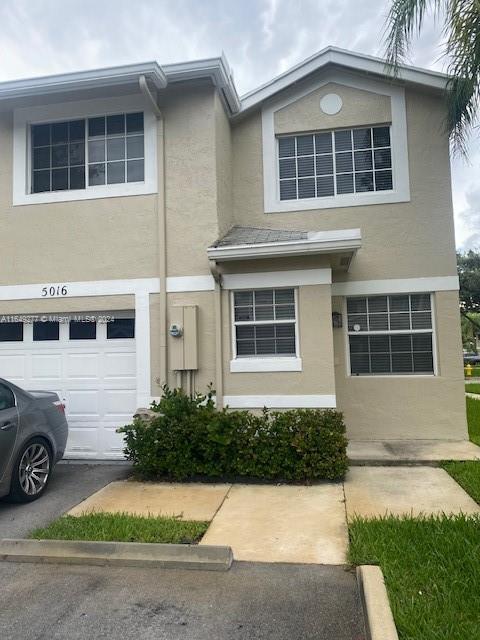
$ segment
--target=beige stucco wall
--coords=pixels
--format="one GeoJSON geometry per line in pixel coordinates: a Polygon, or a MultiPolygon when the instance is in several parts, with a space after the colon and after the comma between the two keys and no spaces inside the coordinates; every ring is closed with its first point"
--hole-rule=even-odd
{"type": "MultiPolygon", "coordinates": [[[[348,274],[337,279],[361,280],[449,275],[455,275],[456,271],[448,141],[443,129],[444,107],[442,99],[430,94],[406,90],[406,96],[411,202],[265,214],[263,203],[262,128],[260,111],[236,122],[233,129],[234,203],[234,219],[237,224],[276,228],[316,230],[327,230],[360,227],[362,234],[362,248],[358,253],[348,274]]],[[[362,97],[359,92],[357,104],[362,97]]]]}
{"type": "Polygon", "coordinates": [[[217,183],[216,130],[221,126],[215,113],[215,95],[213,87],[197,87],[186,94],[184,90],[172,91],[160,100],[165,120],[165,166],[167,233],[167,258],[168,276],[209,274],[209,270],[206,249],[218,236],[217,201],[217,183]]]}
{"type": "MultiPolygon", "coordinates": [[[[208,385],[212,383],[215,387],[215,321],[213,291],[197,292],[174,293],[168,294],[168,326],[172,318],[172,310],[173,306],[192,305],[197,305],[197,331],[198,359],[199,367],[195,375],[195,387],[200,392],[206,392],[208,385]]],[[[170,386],[176,386],[176,377],[172,370],[172,362],[170,356],[168,363],[170,386]]],[[[168,345],[170,353],[173,341],[183,339],[168,337],[168,345]]]]}
{"type": "MultiPolygon", "coordinates": [[[[165,158],[166,192],[158,195],[166,200],[168,276],[209,275],[206,247],[233,224],[290,229],[323,230],[361,227],[363,244],[347,274],[334,273],[335,281],[454,275],[456,271],[447,138],[443,132],[443,105],[440,98],[424,93],[406,90],[411,201],[404,203],[269,214],[263,213],[263,177],[260,111],[256,112],[230,126],[212,87],[198,85],[170,90],[159,98],[165,119],[165,158]]],[[[347,377],[345,369],[345,342],[342,329],[332,331],[330,287],[324,284],[299,287],[299,330],[303,372],[251,373],[230,373],[231,327],[229,292],[222,292],[224,395],[337,394],[338,406],[345,411],[350,438],[466,437],[457,299],[453,291],[435,295],[440,376],[436,377],[347,377]]],[[[0,237],[9,239],[3,243],[0,258],[0,285],[42,282],[78,281],[157,277],[159,273],[157,195],[148,195],[12,207],[12,158],[10,152],[0,155],[0,237]]],[[[327,86],[276,113],[277,133],[385,122],[390,118],[388,98],[340,86],[327,86]],[[321,95],[334,90],[342,96],[345,107],[339,115],[327,120],[319,114],[318,103],[321,95]]],[[[168,318],[174,304],[198,304],[199,369],[196,375],[196,388],[203,392],[211,381],[215,385],[215,327],[213,291],[168,295],[168,318]]],[[[0,313],[13,314],[134,309],[134,296],[108,296],[0,302],[0,313]]],[[[326,267],[328,260],[310,257],[287,260],[265,260],[224,266],[226,273],[326,267]]],[[[151,383],[152,396],[160,394],[157,378],[160,374],[160,296],[150,295],[151,383]]],[[[7,110],[0,111],[0,143],[3,149],[12,149],[12,114],[7,110]]],[[[169,371],[169,385],[175,385],[175,375],[169,371]]]]}
{"type": "MultiPolygon", "coordinates": [[[[337,400],[337,407],[344,412],[349,439],[356,440],[421,439],[468,439],[465,414],[464,382],[458,314],[458,296],[456,292],[436,292],[434,296],[434,306],[439,376],[348,376],[346,366],[346,328],[334,330],[335,369],[337,400]]],[[[333,309],[342,312],[342,298],[333,298],[333,309]]]]}
{"type": "Polygon", "coordinates": [[[68,297],[30,300],[0,300],[0,315],[33,315],[89,312],[94,312],[122,310],[130,310],[135,308],[135,299],[133,295],[114,295],[110,296],[100,296],[68,297]]]}
{"type": "Polygon", "coordinates": [[[274,129],[276,134],[337,128],[364,125],[387,123],[391,122],[391,108],[389,96],[351,88],[337,83],[330,83],[314,91],[274,113],[274,129]],[[320,108],[320,98],[330,93],[336,93],[342,100],[343,106],[339,113],[332,115],[325,115],[320,108]]]}
{"type": "Polygon", "coordinates": [[[330,395],[335,393],[335,387],[333,365],[333,349],[331,319],[331,285],[309,285],[298,287],[298,328],[303,371],[296,372],[230,373],[230,361],[232,357],[230,292],[224,291],[222,297],[224,336],[223,344],[224,386],[224,395],[307,395],[311,394],[330,395]]]}

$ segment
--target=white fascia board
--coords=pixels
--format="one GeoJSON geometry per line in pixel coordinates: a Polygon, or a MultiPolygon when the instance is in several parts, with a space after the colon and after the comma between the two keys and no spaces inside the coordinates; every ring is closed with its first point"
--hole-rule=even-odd
{"type": "Polygon", "coordinates": [[[321,254],[336,253],[346,251],[355,251],[362,247],[360,229],[348,229],[331,232],[310,232],[308,238],[300,240],[270,243],[264,243],[211,247],[207,251],[208,258],[218,262],[242,259],[253,259],[277,257],[286,257],[298,255],[321,254]]]}
{"type": "Polygon", "coordinates": [[[327,47],[263,85],[241,96],[241,112],[247,111],[280,91],[297,82],[306,76],[320,69],[328,64],[336,64],[356,71],[383,76],[392,80],[419,84],[442,90],[446,88],[448,81],[448,76],[441,73],[400,64],[396,76],[390,72],[385,60],[371,56],[356,53],[333,47],[327,47]]]}
{"type": "Polygon", "coordinates": [[[209,275],[201,275],[197,276],[192,275],[188,276],[166,277],[166,287],[167,293],[186,292],[211,291],[215,289],[215,282],[213,276],[209,275]]]}
{"type": "Polygon", "coordinates": [[[214,85],[218,88],[221,97],[226,105],[230,115],[234,115],[240,111],[241,104],[226,57],[224,54],[220,57],[164,65],[162,68],[170,82],[180,82],[199,78],[210,77],[214,85]]]}
{"type": "Polygon", "coordinates": [[[230,361],[230,373],[256,372],[281,372],[302,371],[302,359],[297,357],[281,357],[267,358],[238,358],[230,361]]]}
{"type": "Polygon", "coordinates": [[[46,282],[33,284],[11,285],[0,286],[0,300],[58,299],[63,298],[118,295],[160,293],[160,278],[142,278],[137,279],[92,281],[58,282],[46,282]],[[50,295],[49,290],[56,292],[50,295]],[[48,290],[45,296],[44,289],[48,290]]]}
{"type": "Polygon", "coordinates": [[[139,77],[143,75],[152,81],[157,89],[164,89],[167,85],[167,78],[163,70],[155,61],[151,62],[70,73],[4,82],[0,83],[0,99],[31,96],[70,91],[103,87],[137,82],[139,77]]]}
{"type": "Polygon", "coordinates": [[[332,284],[332,296],[345,296],[408,293],[424,293],[440,291],[455,291],[459,289],[459,280],[457,276],[442,276],[438,277],[426,277],[399,279],[338,282],[332,284]]]}
{"type": "Polygon", "coordinates": [[[315,285],[330,285],[332,281],[332,273],[330,268],[319,268],[321,269],[298,270],[228,274],[222,274],[222,285],[224,289],[232,290],[280,287],[285,287],[315,285]]]}
{"type": "Polygon", "coordinates": [[[336,408],[336,395],[231,395],[223,397],[223,405],[232,408],[258,408],[260,409],[264,407],[275,409],[302,408],[336,408]]]}

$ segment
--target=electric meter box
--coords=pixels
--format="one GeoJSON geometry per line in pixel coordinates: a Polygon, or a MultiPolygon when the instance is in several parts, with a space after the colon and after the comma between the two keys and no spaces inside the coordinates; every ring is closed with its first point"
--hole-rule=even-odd
{"type": "Polygon", "coordinates": [[[170,332],[170,345],[171,369],[175,371],[198,370],[198,332],[197,327],[198,305],[183,305],[181,306],[175,306],[171,309],[169,327],[181,327],[183,331],[179,332],[175,331],[176,335],[172,336],[170,332]]]}

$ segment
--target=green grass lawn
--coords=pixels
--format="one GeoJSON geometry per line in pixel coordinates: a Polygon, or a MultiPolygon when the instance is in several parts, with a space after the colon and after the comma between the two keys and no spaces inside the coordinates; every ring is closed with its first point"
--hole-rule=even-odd
{"type": "Polygon", "coordinates": [[[462,487],[479,505],[480,503],[480,462],[474,461],[467,461],[463,462],[457,461],[451,461],[442,463],[442,466],[462,487]]]}
{"type": "MultiPolygon", "coordinates": [[[[480,377],[480,366],[475,366],[472,368],[471,375],[473,377],[480,377]]],[[[464,372],[466,379],[467,377],[467,370],[464,366],[464,372]]]]}
{"type": "Polygon", "coordinates": [[[466,382],[465,387],[465,391],[469,393],[480,394],[480,383],[470,383],[466,382]]]}
{"type": "Polygon", "coordinates": [[[394,618],[401,640],[477,640],[480,636],[480,518],[463,516],[419,518],[406,517],[400,518],[394,516],[371,520],[357,519],[349,524],[350,544],[349,559],[352,564],[379,564],[384,574],[394,618]]]}
{"type": "Polygon", "coordinates": [[[469,435],[470,440],[474,443],[480,446],[480,399],[470,397],[466,397],[466,406],[467,420],[469,435]]]}
{"type": "Polygon", "coordinates": [[[54,521],[45,528],[38,528],[30,534],[30,538],[43,539],[138,542],[157,543],[179,543],[186,544],[198,542],[207,530],[209,523],[201,521],[183,521],[176,518],[164,517],[142,517],[125,514],[94,513],[77,517],[71,516],[64,516],[54,521]]]}

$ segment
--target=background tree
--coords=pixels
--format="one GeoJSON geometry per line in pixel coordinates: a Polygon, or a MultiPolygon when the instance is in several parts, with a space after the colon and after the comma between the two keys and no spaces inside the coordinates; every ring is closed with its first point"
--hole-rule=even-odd
{"type": "Polygon", "coordinates": [[[446,128],[453,141],[455,149],[465,153],[465,145],[468,134],[475,120],[480,100],[480,0],[393,0],[387,19],[387,59],[395,74],[399,64],[403,62],[410,46],[413,35],[421,30],[427,9],[432,8],[437,16],[443,20],[443,33],[445,40],[445,55],[448,60],[447,71],[451,77],[448,83],[447,100],[448,104],[446,128]]]}
{"type": "Polygon", "coordinates": [[[460,304],[463,311],[468,312],[480,312],[480,253],[470,250],[468,252],[462,253],[457,253],[457,267],[460,284],[460,304]]]}
{"type": "Polygon", "coordinates": [[[478,351],[480,331],[480,253],[470,250],[468,252],[462,253],[457,253],[457,268],[460,285],[460,311],[462,315],[462,319],[461,323],[463,347],[468,351],[478,351]]]}

